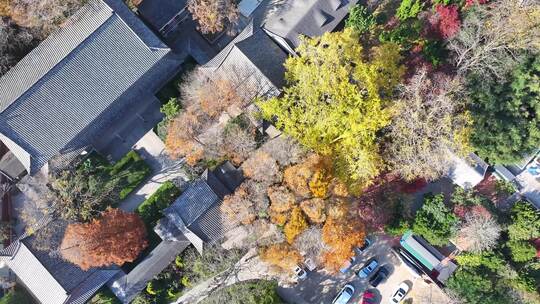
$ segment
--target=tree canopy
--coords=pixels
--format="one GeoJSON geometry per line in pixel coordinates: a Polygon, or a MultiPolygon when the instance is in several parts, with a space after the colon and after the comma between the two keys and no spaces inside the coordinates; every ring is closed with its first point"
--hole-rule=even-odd
{"type": "Polygon", "coordinates": [[[513,72],[506,82],[486,81],[485,75],[479,75],[472,78],[469,85],[470,95],[470,108],[474,121],[471,142],[480,156],[488,159],[491,163],[500,164],[510,164],[521,160],[525,154],[533,152],[538,146],[540,139],[540,56],[527,61],[513,72]]]}
{"type": "Polygon", "coordinates": [[[413,180],[417,178],[423,178],[427,180],[434,180],[447,172],[451,164],[452,152],[462,155],[469,151],[470,116],[459,104],[452,95],[451,88],[451,80],[441,75],[431,77],[424,68],[411,78],[407,84],[402,87],[400,100],[396,104],[396,115],[392,118],[392,123],[388,128],[388,137],[389,141],[386,151],[386,158],[395,170],[406,180],[413,180]]]}
{"type": "Polygon", "coordinates": [[[434,245],[446,245],[455,234],[458,222],[457,218],[444,203],[444,196],[440,194],[426,196],[423,206],[416,214],[413,229],[414,232],[419,234],[424,237],[427,241],[434,245]]]}
{"type": "Polygon", "coordinates": [[[220,304],[224,303],[237,304],[279,304],[284,303],[277,292],[277,282],[256,280],[239,283],[223,288],[213,293],[207,298],[201,301],[202,304],[220,304]]]}
{"type": "Polygon", "coordinates": [[[60,253],[64,259],[77,265],[84,270],[94,267],[106,266],[114,264],[121,265],[126,262],[130,262],[136,259],[143,249],[147,247],[148,243],[146,239],[146,231],[144,223],[138,215],[125,212],[119,209],[115,209],[109,208],[103,213],[101,218],[95,219],[88,223],[77,223],[68,225],[65,232],[60,248],[60,253]]]}
{"type": "Polygon", "coordinates": [[[323,240],[330,249],[323,255],[324,262],[327,269],[335,271],[339,269],[344,263],[354,255],[354,248],[361,246],[364,244],[366,234],[364,225],[363,224],[358,217],[349,217],[345,215],[341,217],[331,216],[330,215],[322,229],[322,236],[323,240]]]}
{"type": "Polygon", "coordinates": [[[368,61],[363,60],[362,48],[359,43],[357,34],[349,27],[342,32],[328,33],[316,38],[304,38],[297,50],[300,56],[288,58],[285,64],[288,84],[282,96],[258,103],[265,118],[276,121],[276,126],[304,145],[323,155],[330,155],[333,159],[337,174],[341,179],[349,181],[358,181],[366,183],[380,172],[382,163],[377,142],[377,132],[389,123],[389,112],[385,107],[384,97],[392,91],[403,72],[398,63],[400,57],[398,47],[391,45],[383,45],[372,50],[372,59],[368,61]]]}

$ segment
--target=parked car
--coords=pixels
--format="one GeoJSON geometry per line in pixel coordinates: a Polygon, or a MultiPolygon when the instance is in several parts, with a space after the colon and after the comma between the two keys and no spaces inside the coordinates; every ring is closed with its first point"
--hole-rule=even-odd
{"type": "Polygon", "coordinates": [[[371,273],[376,269],[379,264],[377,260],[373,258],[374,259],[369,260],[357,273],[357,276],[361,278],[367,278],[369,275],[371,273]]]}
{"type": "Polygon", "coordinates": [[[304,264],[307,268],[310,271],[314,271],[316,269],[316,265],[313,261],[312,259],[308,258],[304,260],[304,264]]]}
{"type": "Polygon", "coordinates": [[[294,272],[296,276],[299,280],[305,280],[307,277],[307,273],[301,266],[297,265],[294,269],[294,272]]]}
{"type": "Polygon", "coordinates": [[[372,304],[376,303],[375,294],[373,291],[369,291],[369,290],[363,293],[359,302],[359,304],[372,304]]]}
{"type": "Polygon", "coordinates": [[[352,297],[353,295],[355,290],[353,286],[349,284],[345,285],[334,299],[331,304],[347,304],[352,297]]]}
{"type": "Polygon", "coordinates": [[[340,270],[340,272],[345,273],[351,269],[351,268],[354,264],[356,260],[356,256],[353,256],[344,264],[340,270]]]}
{"type": "Polygon", "coordinates": [[[377,287],[381,282],[385,281],[389,274],[389,271],[383,266],[381,266],[375,273],[371,279],[370,278],[369,282],[372,287],[377,287]]]}
{"type": "Polygon", "coordinates": [[[363,246],[355,248],[358,253],[359,254],[363,253],[373,242],[370,237],[369,235],[367,238],[366,236],[363,246]]]}
{"type": "Polygon", "coordinates": [[[397,304],[401,302],[405,297],[409,290],[410,289],[408,284],[404,282],[402,282],[394,293],[390,301],[391,304],[397,304]]]}

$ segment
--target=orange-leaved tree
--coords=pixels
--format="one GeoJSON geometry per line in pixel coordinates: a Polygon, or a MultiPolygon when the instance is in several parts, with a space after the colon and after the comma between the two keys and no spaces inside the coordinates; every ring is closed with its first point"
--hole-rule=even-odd
{"type": "Polygon", "coordinates": [[[69,224],[65,232],[60,248],[61,255],[64,259],[77,265],[84,270],[94,267],[106,266],[115,264],[120,265],[126,262],[134,261],[148,244],[146,237],[146,231],[144,223],[138,215],[132,213],[128,213],[118,209],[109,208],[103,214],[101,218],[92,221],[88,223],[81,223],[69,224]]]}
{"type": "Polygon", "coordinates": [[[260,256],[261,260],[270,264],[276,266],[285,271],[292,271],[295,266],[302,261],[302,257],[298,251],[291,246],[285,242],[281,243],[273,244],[260,250],[260,256]]]}
{"type": "Polygon", "coordinates": [[[344,218],[329,217],[323,227],[322,232],[323,241],[330,247],[329,251],[325,253],[323,258],[326,268],[332,271],[335,271],[341,267],[349,259],[354,255],[354,248],[363,244],[365,240],[365,231],[364,226],[358,217],[342,217],[344,218]]]}

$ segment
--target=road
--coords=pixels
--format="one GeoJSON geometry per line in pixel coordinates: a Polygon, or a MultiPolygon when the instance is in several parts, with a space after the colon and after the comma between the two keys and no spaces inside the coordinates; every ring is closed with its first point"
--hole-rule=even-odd
{"type": "Polygon", "coordinates": [[[397,244],[397,240],[384,237],[377,237],[372,245],[363,253],[357,257],[357,261],[346,274],[330,274],[323,270],[308,273],[308,278],[293,287],[279,287],[278,291],[281,297],[289,303],[294,304],[316,304],[320,303],[325,304],[330,303],[345,284],[350,284],[354,286],[355,292],[353,297],[348,303],[359,303],[362,293],[368,289],[372,290],[376,295],[376,303],[388,303],[394,293],[397,286],[402,282],[406,282],[411,287],[411,291],[407,297],[416,295],[414,303],[435,303],[440,304],[449,303],[446,295],[437,287],[432,284],[428,284],[421,278],[415,278],[406,265],[403,264],[394,254],[391,248],[397,244]],[[361,279],[354,274],[364,265],[367,260],[375,256],[379,263],[388,269],[390,274],[387,280],[383,282],[375,289],[369,286],[368,279],[361,279]],[[423,296],[428,294],[430,300],[420,299],[419,295],[423,296]]]}

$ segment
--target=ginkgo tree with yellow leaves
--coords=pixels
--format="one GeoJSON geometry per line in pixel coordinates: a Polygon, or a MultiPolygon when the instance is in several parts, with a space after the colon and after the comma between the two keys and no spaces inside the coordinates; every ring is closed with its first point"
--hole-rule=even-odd
{"type": "Polygon", "coordinates": [[[343,32],[328,33],[316,38],[302,38],[302,42],[297,51],[299,56],[289,58],[286,62],[286,79],[288,83],[282,96],[258,102],[264,118],[275,120],[276,126],[303,144],[320,154],[330,156],[333,160],[335,172],[338,177],[350,184],[365,186],[381,171],[383,164],[379,151],[377,132],[390,123],[390,116],[386,97],[393,91],[404,71],[399,64],[400,56],[398,47],[391,44],[384,44],[374,48],[366,56],[355,32],[346,28],[343,32]]]}

